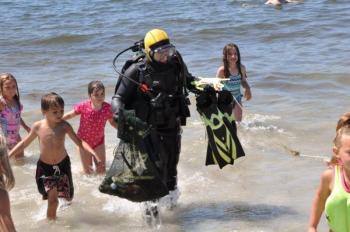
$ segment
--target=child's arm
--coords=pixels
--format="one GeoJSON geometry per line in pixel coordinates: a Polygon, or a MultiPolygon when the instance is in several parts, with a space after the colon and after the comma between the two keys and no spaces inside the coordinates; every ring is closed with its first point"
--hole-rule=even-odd
{"type": "Polygon", "coordinates": [[[77,116],[77,115],[73,109],[72,111],[71,111],[67,113],[63,116],[63,120],[68,120],[76,116],[77,116]]]}
{"type": "Polygon", "coordinates": [[[322,174],[321,181],[321,182],[316,192],[313,202],[310,216],[308,232],[316,232],[321,216],[324,210],[326,200],[331,193],[331,185],[333,177],[333,169],[328,169],[322,174]]]}
{"type": "Polygon", "coordinates": [[[116,130],[117,128],[117,122],[112,118],[108,120],[111,126],[115,128],[116,130]]]}
{"type": "Polygon", "coordinates": [[[22,118],[22,116],[20,122],[22,127],[29,133],[30,131],[30,127],[28,126],[27,125],[22,118]]]}
{"type": "Polygon", "coordinates": [[[245,100],[250,100],[252,96],[250,87],[248,83],[247,78],[246,69],[244,65],[242,65],[241,68],[242,73],[242,77],[241,77],[242,79],[241,84],[244,89],[245,89],[244,96],[247,99],[245,100]]]}
{"type": "Polygon", "coordinates": [[[32,141],[37,137],[37,133],[36,132],[39,126],[40,126],[40,122],[36,122],[30,130],[27,136],[22,140],[18,143],[16,145],[9,153],[9,157],[11,157],[15,155],[20,152],[23,152],[26,147],[31,144],[32,141]]]}
{"type": "Polygon", "coordinates": [[[219,67],[216,73],[216,77],[221,78],[225,78],[224,73],[224,66],[220,66],[222,67],[219,67]]]}
{"type": "Polygon", "coordinates": [[[1,231],[16,231],[15,228],[11,215],[10,207],[10,203],[9,196],[7,191],[3,189],[0,189],[0,203],[1,201],[0,208],[0,227],[1,231]]]}
{"type": "Polygon", "coordinates": [[[91,154],[96,158],[97,162],[101,162],[101,161],[93,149],[84,141],[79,138],[78,138],[71,125],[67,122],[66,123],[66,132],[75,144],[79,147],[85,150],[91,154]]]}
{"type": "Polygon", "coordinates": [[[0,111],[2,111],[5,107],[5,103],[3,101],[1,97],[0,100],[0,111]]]}

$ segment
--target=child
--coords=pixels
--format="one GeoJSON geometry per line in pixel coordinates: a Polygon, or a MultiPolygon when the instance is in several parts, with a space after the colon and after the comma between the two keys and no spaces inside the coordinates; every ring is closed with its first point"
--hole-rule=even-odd
{"type": "Polygon", "coordinates": [[[336,136],[334,140],[333,154],[337,161],[335,165],[323,172],[320,185],[316,193],[313,203],[310,217],[309,228],[308,232],[316,232],[322,213],[325,211],[326,216],[330,230],[334,232],[341,231],[350,231],[350,114],[348,113],[342,116],[338,122],[336,136]]]}
{"type": "Polygon", "coordinates": [[[4,137],[0,135],[0,231],[12,232],[16,231],[12,219],[10,209],[10,203],[9,198],[8,191],[14,187],[15,182],[11,167],[9,163],[8,156],[6,141],[4,137]]]}
{"type": "Polygon", "coordinates": [[[230,91],[235,100],[235,104],[233,110],[236,122],[240,122],[242,119],[242,102],[241,100],[242,96],[241,89],[241,85],[245,89],[244,96],[246,100],[250,100],[252,96],[251,97],[251,92],[250,87],[247,81],[247,77],[246,70],[245,66],[241,64],[241,59],[239,49],[237,45],[231,43],[224,46],[223,52],[223,66],[219,67],[217,71],[216,76],[220,78],[225,78],[229,79],[224,85],[223,89],[230,91]]]}
{"type": "MultiPolygon", "coordinates": [[[[20,102],[20,100],[17,82],[15,78],[12,74],[8,73],[4,73],[0,75],[0,125],[5,136],[7,141],[7,146],[10,151],[21,139],[19,132],[21,125],[29,133],[30,129],[25,123],[21,117],[21,112],[23,108],[20,102]]],[[[19,159],[24,157],[24,152],[18,153],[15,157],[15,159],[19,159]]]]}
{"type": "Polygon", "coordinates": [[[65,135],[68,134],[75,144],[77,144],[81,149],[85,149],[96,157],[99,162],[98,157],[90,146],[78,138],[71,125],[62,119],[64,111],[64,102],[62,98],[55,93],[50,93],[43,96],[41,100],[41,109],[45,118],[34,123],[29,134],[10,151],[10,157],[13,156],[22,151],[38,136],[40,143],[40,157],[37,163],[36,176],[36,180],[39,192],[43,195],[43,199],[48,199],[47,217],[50,221],[56,219],[56,212],[58,205],[58,197],[66,198],[68,201],[72,200],[74,191],[73,186],[71,171],[70,159],[67,153],[64,145],[65,141],[65,135]]]}
{"type": "Polygon", "coordinates": [[[106,155],[104,139],[104,131],[107,120],[114,127],[116,128],[116,123],[114,122],[110,104],[104,101],[105,99],[105,88],[101,81],[93,81],[88,84],[88,93],[89,99],[86,100],[77,104],[72,111],[64,115],[63,119],[67,120],[76,116],[80,114],[80,123],[77,135],[81,139],[90,145],[94,150],[101,161],[98,165],[95,159],[88,153],[81,149],[79,151],[82,163],[83,169],[84,174],[91,174],[92,170],[93,162],[95,163],[96,169],[97,174],[105,174],[105,165],[106,155]]]}

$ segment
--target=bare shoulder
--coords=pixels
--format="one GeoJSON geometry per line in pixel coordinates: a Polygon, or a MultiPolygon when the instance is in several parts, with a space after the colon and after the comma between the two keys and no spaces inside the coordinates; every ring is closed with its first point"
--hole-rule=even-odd
{"type": "Polygon", "coordinates": [[[218,69],[218,71],[224,71],[224,66],[222,64],[218,69]]]}
{"type": "Polygon", "coordinates": [[[217,77],[224,78],[224,66],[220,66],[217,71],[216,75],[217,77]]]}
{"type": "Polygon", "coordinates": [[[44,120],[39,120],[41,121],[37,121],[33,123],[32,128],[33,129],[35,130],[33,131],[38,131],[43,125],[44,124],[44,120]]]}
{"type": "Polygon", "coordinates": [[[329,184],[332,183],[334,174],[334,167],[331,167],[327,169],[322,173],[321,177],[321,181],[325,184],[329,184]]]}
{"type": "Polygon", "coordinates": [[[218,70],[219,71],[224,71],[224,66],[223,65],[219,67],[218,70]]]}
{"type": "Polygon", "coordinates": [[[62,126],[68,127],[72,127],[70,123],[68,121],[64,120],[62,120],[61,124],[62,122],[62,126]]]}
{"type": "Polygon", "coordinates": [[[72,129],[73,131],[73,129],[70,123],[65,120],[62,120],[61,124],[60,125],[66,132],[70,132],[72,129]]]}

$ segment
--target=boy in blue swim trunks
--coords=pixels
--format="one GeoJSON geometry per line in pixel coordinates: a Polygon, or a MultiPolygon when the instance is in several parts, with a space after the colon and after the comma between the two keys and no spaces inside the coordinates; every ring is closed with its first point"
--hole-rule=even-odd
{"type": "Polygon", "coordinates": [[[40,157],[37,163],[36,180],[39,192],[43,195],[43,199],[48,199],[47,218],[50,220],[55,220],[58,203],[58,197],[65,198],[70,201],[73,197],[74,191],[71,172],[70,159],[64,146],[66,133],[71,138],[76,145],[90,153],[95,157],[97,161],[100,161],[92,148],[85,142],[78,138],[71,125],[62,119],[64,112],[64,101],[57,93],[50,93],[43,96],[41,100],[41,109],[45,118],[34,123],[29,134],[11,150],[9,156],[13,156],[22,151],[38,136],[40,143],[40,157]]]}

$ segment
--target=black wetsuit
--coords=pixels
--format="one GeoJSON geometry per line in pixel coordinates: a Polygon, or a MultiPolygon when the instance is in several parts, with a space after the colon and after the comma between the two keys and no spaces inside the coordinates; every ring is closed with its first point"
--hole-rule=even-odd
{"type": "Polygon", "coordinates": [[[151,134],[146,138],[146,142],[150,156],[159,169],[163,180],[170,191],[175,189],[177,184],[177,166],[179,159],[181,144],[181,125],[186,125],[186,118],[190,116],[188,105],[189,103],[186,89],[195,92],[195,88],[190,84],[195,78],[189,73],[178,52],[166,64],[162,64],[154,62],[147,62],[143,60],[133,64],[123,74],[128,78],[122,77],[116,87],[115,94],[112,99],[112,109],[116,119],[120,108],[128,110],[134,110],[137,117],[148,124],[152,126],[151,134]],[[142,91],[136,83],[130,81],[130,79],[147,85],[152,91],[142,91]]]}

